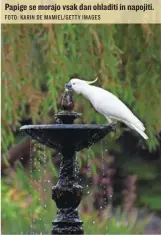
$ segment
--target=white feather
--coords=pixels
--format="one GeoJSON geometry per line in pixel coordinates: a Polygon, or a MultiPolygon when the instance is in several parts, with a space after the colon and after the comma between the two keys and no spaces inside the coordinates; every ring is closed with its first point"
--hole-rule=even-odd
{"type": "Polygon", "coordinates": [[[111,122],[112,121],[119,121],[125,123],[127,126],[136,131],[145,139],[148,139],[148,136],[144,133],[145,129],[144,125],[143,124],[131,111],[123,102],[114,95],[111,93],[99,87],[93,86],[88,84],[84,81],[77,79],[72,79],[71,82],[73,84],[72,89],[76,91],[74,92],[80,93],[90,101],[95,109],[100,113],[105,116],[106,119],[111,122]]]}
{"type": "Polygon", "coordinates": [[[148,137],[143,131],[139,129],[133,124],[129,124],[128,126],[138,132],[144,139],[148,139],[148,137]]]}

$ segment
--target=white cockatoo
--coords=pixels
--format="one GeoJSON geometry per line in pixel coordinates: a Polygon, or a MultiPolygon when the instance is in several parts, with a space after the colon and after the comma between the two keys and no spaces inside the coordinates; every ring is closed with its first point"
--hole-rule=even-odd
{"type": "Polygon", "coordinates": [[[111,93],[99,87],[97,87],[90,84],[92,84],[96,82],[98,78],[97,78],[93,81],[86,81],[75,78],[74,78],[69,81],[69,83],[65,85],[68,90],[72,90],[78,94],[81,94],[90,101],[94,108],[106,118],[109,123],[110,124],[115,123],[119,121],[125,124],[130,128],[134,130],[140,134],[144,139],[148,139],[148,137],[145,133],[145,128],[143,124],[130,110],[123,102],[114,95],[111,93]]]}

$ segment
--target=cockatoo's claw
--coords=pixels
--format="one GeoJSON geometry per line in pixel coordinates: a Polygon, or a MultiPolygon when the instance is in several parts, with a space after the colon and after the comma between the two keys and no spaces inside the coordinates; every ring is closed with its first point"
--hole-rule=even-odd
{"type": "Polygon", "coordinates": [[[116,132],[116,123],[111,123],[111,128],[112,132],[116,132]]]}

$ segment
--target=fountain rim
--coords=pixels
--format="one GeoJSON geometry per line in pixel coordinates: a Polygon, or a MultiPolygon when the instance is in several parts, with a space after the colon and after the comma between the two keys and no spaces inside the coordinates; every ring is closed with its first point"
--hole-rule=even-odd
{"type": "Polygon", "coordinates": [[[20,130],[30,136],[31,138],[36,140],[42,144],[53,149],[59,149],[59,152],[60,151],[65,148],[70,148],[77,152],[85,148],[88,148],[105,137],[107,133],[112,132],[112,125],[110,124],[105,125],[105,124],[100,125],[94,124],[49,124],[45,125],[25,125],[20,128],[20,130]],[[72,143],[70,136],[72,133],[74,134],[78,134],[77,138],[73,134],[72,143]],[[60,141],[60,137],[62,137],[61,143],[60,141]],[[83,135],[83,141],[82,138],[82,133],[83,135]]]}
{"type": "Polygon", "coordinates": [[[108,124],[42,124],[38,125],[25,125],[20,128],[20,130],[34,129],[45,130],[49,129],[52,130],[52,129],[54,130],[63,129],[61,130],[70,129],[78,129],[76,130],[83,129],[105,129],[110,127],[112,125],[108,124]]]}

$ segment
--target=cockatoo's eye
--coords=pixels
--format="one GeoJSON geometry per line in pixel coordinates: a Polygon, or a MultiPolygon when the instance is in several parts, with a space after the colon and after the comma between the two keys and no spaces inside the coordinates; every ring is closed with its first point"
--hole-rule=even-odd
{"type": "Polygon", "coordinates": [[[75,85],[75,83],[72,84],[75,85]]]}

